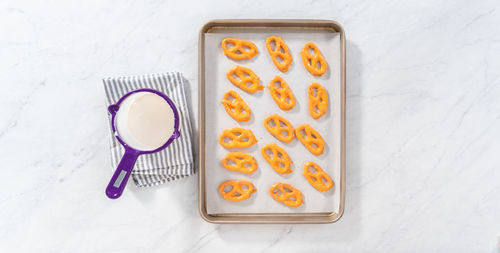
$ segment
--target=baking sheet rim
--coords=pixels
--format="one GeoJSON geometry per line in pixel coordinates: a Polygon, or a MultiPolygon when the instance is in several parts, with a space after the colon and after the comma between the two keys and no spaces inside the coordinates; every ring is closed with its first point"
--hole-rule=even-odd
{"type": "Polygon", "coordinates": [[[199,131],[198,142],[198,154],[199,172],[198,177],[199,211],[202,218],[207,222],[220,224],[227,223],[239,224],[248,223],[304,223],[308,224],[319,223],[330,223],[338,221],[343,216],[345,205],[345,191],[346,187],[345,162],[346,157],[345,144],[345,110],[345,96],[346,88],[345,75],[346,71],[345,48],[345,36],[344,31],[341,25],[334,21],[326,20],[265,20],[230,19],[226,20],[213,20],[206,23],[199,32],[198,65],[198,110],[199,131]],[[340,125],[341,131],[341,142],[340,146],[341,154],[341,164],[340,195],[339,212],[323,213],[266,213],[208,214],[206,207],[205,170],[205,59],[204,49],[205,41],[205,34],[216,28],[225,28],[290,28],[294,29],[301,28],[319,29],[323,30],[328,28],[340,33],[340,46],[341,50],[340,54],[341,66],[340,76],[341,88],[341,97],[340,101],[341,109],[341,121],[340,125]]]}

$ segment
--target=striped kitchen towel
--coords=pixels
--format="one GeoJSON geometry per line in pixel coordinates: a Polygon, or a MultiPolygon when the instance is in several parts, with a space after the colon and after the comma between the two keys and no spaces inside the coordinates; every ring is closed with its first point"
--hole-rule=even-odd
{"type": "MultiPolygon", "coordinates": [[[[134,182],[138,187],[145,187],[157,185],[170,181],[188,176],[194,173],[192,142],[192,132],[185,93],[185,85],[187,85],[182,75],[177,72],[167,72],[169,73],[123,77],[107,78],[103,79],[104,87],[106,95],[106,108],[110,105],[116,103],[122,96],[131,91],[142,88],[149,88],[157,90],[168,96],[175,104],[178,110],[180,119],[180,124],[179,129],[181,136],[172,142],[168,147],[161,151],[150,154],[146,154],[139,156],[131,175],[134,182]]],[[[111,116],[108,112],[109,121],[112,169],[116,168],[125,150],[118,141],[114,138],[111,126],[111,116]]]]}

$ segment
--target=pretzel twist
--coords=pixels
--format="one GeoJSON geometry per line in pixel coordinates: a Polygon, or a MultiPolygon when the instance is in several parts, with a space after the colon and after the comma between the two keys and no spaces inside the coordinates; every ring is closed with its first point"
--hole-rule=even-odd
{"type": "Polygon", "coordinates": [[[295,135],[294,133],[294,129],[290,122],[286,119],[276,114],[267,117],[264,121],[264,125],[267,130],[276,138],[281,141],[288,143],[290,143],[293,139],[295,135]],[[271,123],[272,121],[273,125],[271,123]]]}
{"type": "Polygon", "coordinates": [[[246,180],[230,180],[223,182],[219,187],[219,192],[222,196],[224,199],[232,201],[242,201],[242,200],[250,198],[252,193],[256,192],[257,191],[252,183],[246,180]],[[231,187],[233,188],[227,191],[226,192],[226,187],[231,187]],[[244,185],[246,189],[243,188],[244,185]]]}
{"type": "Polygon", "coordinates": [[[304,46],[301,52],[301,55],[303,63],[305,67],[312,75],[319,76],[323,75],[326,72],[327,68],[327,64],[324,57],[319,49],[314,43],[310,42],[309,42],[304,45],[304,46]],[[312,54],[308,51],[312,48],[313,52],[312,54]]]}
{"type": "Polygon", "coordinates": [[[234,120],[239,121],[249,121],[251,117],[251,111],[249,107],[245,102],[239,95],[238,93],[232,90],[228,90],[224,95],[222,100],[222,104],[223,104],[226,111],[234,120]]]}
{"type": "Polygon", "coordinates": [[[223,50],[224,54],[230,58],[237,60],[251,59],[252,58],[258,53],[257,46],[253,43],[250,41],[237,39],[235,38],[227,38],[223,40],[221,45],[223,50]],[[230,44],[234,45],[232,46],[234,47],[229,47],[230,44]]]}
{"type": "Polygon", "coordinates": [[[234,66],[226,75],[229,81],[234,85],[245,91],[250,93],[254,93],[259,90],[263,90],[264,86],[260,85],[259,77],[250,69],[245,67],[239,66],[234,66]]]}
{"type": "Polygon", "coordinates": [[[303,202],[302,196],[302,192],[289,184],[279,182],[275,184],[269,189],[269,192],[273,199],[275,199],[275,200],[291,207],[296,207],[300,206],[303,202]]]}
{"type": "Polygon", "coordinates": [[[297,137],[302,144],[312,153],[317,156],[321,155],[323,152],[325,144],[324,140],[319,133],[308,124],[304,124],[297,127],[295,131],[297,137]],[[305,135],[304,135],[300,132],[304,131],[305,135]]]}
{"type": "Polygon", "coordinates": [[[223,130],[223,131],[219,138],[219,142],[223,147],[228,148],[248,148],[258,142],[251,130],[239,127],[233,127],[235,128],[227,129],[223,130]],[[230,141],[226,142],[227,137],[230,141]]]}
{"type": "Polygon", "coordinates": [[[295,105],[296,104],[296,100],[294,95],[288,85],[283,78],[279,76],[275,76],[271,81],[268,87],[270,91],[270,93],[274,101],[276,102],[280,109],[284,110],[288,110],[292,109],[295,105]]]}
{"type": "Polygon", "coordinates": [[[230,152],[223,158],[221,162],[224,168],[228,170],[242,172],[240,173],[250,174],[256,171],[258,166],[258,165],[255,159],[252,155],[246,153],[240,152],[230,152]]]}
{"type": "Polygon", "coordinates": [[[271,56],[273,62],[276,67],[282,72],[287,72],[291,64],[293,59],[288,47],[281,37],[275,36],[271,36],[266,39],[266,40],[265,44],[268,51],[271,56]],[[272,45],[273,41],[275,45],[275,47],[273,50],[272,45]]]}
{"type": "Polygon", "coordinates": [[[273,169],[279,174],[288,174],[292,172],[291,165],[293,163],[290,158],[286,151],[284,150],[276,144],[267,144],[261,148],[261,154],[273,169]],[[269,150],[271,154],[268,153],[269,150]]]}
{"type": "Polygon", "coordinates": [[[319,191],[322,192],[326,191],[332,188],[333,184],[333,182],[329,175],[318,165],[315,163],[311,161],[310,161],[305,164],[304,168],[303,175],[311,185],[319,191]],[[311,167],[314,168],[315,172],[313,173],[310,169],[311,167]]]}
{"type": "Polygon", "coordinates": [[[318,83],[311,83],[308,89],[308,95],[309,101],[308,105],[310,114],[314,119],[318,119],[319,118],[326,113],[328,105],[328,95],[326,90],[323,86],[318,83]]]}

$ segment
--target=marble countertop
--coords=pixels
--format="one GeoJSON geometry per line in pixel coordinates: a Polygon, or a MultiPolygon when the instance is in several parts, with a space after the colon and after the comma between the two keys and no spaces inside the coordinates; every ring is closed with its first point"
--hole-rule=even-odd
{"type": "Polygon", "coordinates": [[[99,1],[2,1],[0,6],[0,160],[2,175],[0,179],[0,252],[334,252],[498,252],[500,233],[500,7],[497,1],[368,1],[208,1],[99,1]],[[181,70],[190,83],[189,92],[193,115],[197,115],[197,51],[198,31],[206,21],[220,18],[311,18],[337,20],[345,27],[347,40],[347,193],[345,214],[338,223],[323,225],[213,225],[202,220],[197,209],[197,180],[195,176],[152,188],[140,189],[130,184],[121,199],[113,201],[106,198],[104,189],[111,175],[106,112],[101,79],[105,77],[181,70]]]}

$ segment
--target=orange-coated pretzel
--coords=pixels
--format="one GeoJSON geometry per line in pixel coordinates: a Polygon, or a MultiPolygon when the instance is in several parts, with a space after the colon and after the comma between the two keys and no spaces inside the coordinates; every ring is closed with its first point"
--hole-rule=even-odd
{"type": "Polygon", "coordinates": [[[237,60],[250,59],[255,56],[258,52],[257,47],[255,44],[250,41],[242,40],[234,38],[227,38],[222,41],[222,48],[225,55],[233,59],[237,60]],[[233,46],[231,47],[228,46],[232,44],[233,46]]]}
{"type": "Polygon", "coordinates": [[[308,102],[309,111],[311,115],[314,119],[318,119],[319,118],[326,113],[328,105],[328,95],[326,90],[323,86],[318,83],[313,83],[309,86],[308,91],[309,104],[308,102]]]}
{"type": "Polygon", "coordinates": [[[275,199],[275,200],[291,207],[296,207],[300,206],[303,202],[302,197],[302,192],[289,184],[279,182],[275,184],[269,189],[269,192],[273,199],[275,199]]]}
{"type": "Polygon", "coordinates": [[[226,111],[234,120],[239,121],[249,121],[251,117],[251,111],[249,107],[239,95],[239,94],[232,90],[228,90],[224,95],[222,100],[222,104],[223,104],[226,111]]]}
{"type": "Polygon", "coordinates": [[[311,185],[319,191],[322,192],[326,191],[332,188],[333,184],[333,182],[329,175],[320,167],[315,163],[311,161],[310,161],[305,164],[304,168],[303,175],[311,185]],[[315,171],[316,172],[311,172],[311,166],[315,171]]]}
{"type": "Polygon", "coordinates": [[[221,160],[223,167],[229,170],[236,171],[243,173],[250,174],[256,171],[258,165],[255,159],[252,155],[246,153],[240,152],[230,152],[221,160]]]}
{"type": "Polygon", "coordinates": [[[325,142],[319,133],[309,125],[308,124],[304,124],[297,127],[295,131],[297,137],[308,150],[315,155],[318,156],[322,154],[324,149],[325,143],[325,142]],[[304,134],[302,132],[303,130],[304,134]]]}
{"type": "Polygon", "coordinates": [[[293,127],[290,122],[286,119],[276,114],[267,117],[264,121],[264,125],[267,130],[275,137],[279,140],[288,143],[292,141],[294,137],[294,131],[293,127]]]}
{"type": "Polygon", "coordinates": [[[251,70],[248,68],[240,66],[235,66],[227,73],[227,77],[231,83],[245,91],[250,93],[254,93],[259,90],[263,90],[264,86],[260,85],[259,77],[251,70]]]}
{"type": "Polygon", "coordinates": [[[296,102],[295,97],[288,85],[283,78],[279,76],[275,76],[271,81],[268,87],[271,95],[273,99],[282,110],[289,110],[293,108],[295,106],[296,102]]]}
{"type": "Polygon", "coordinates": [[[270,165],[277,173],[282,174],[288,174],[292,172],[291,165],[293,163],[288,155],[285,150],[284,150],[276,144],[268,144],[263,146],[261,150],[261,154],[270,165]]]}
{"type": "Polygon", "coordinates": [[[326,72],[327,68],[327,64],[324,58],[319,49],[314,43],[310,42],[309,42],[304,45],[304,46],[301,52],[301,55],[303,63],[305,67],[312,75],[319,76],[323,75],[326,72]],[[308,51],[312,48],[313,52],[312,54],[308,51]]]}
{"type": "Polygon", "coordinates": [[[278,69],[282,72],[287,72],[291,64],[293,59],[288,47],[281,37],[275,36],[271,36],[266,39],[266,40],[265,44],[268,51],[271,56],[273,62],[278,69]],[[275,46],[273,50],[272,46],[273,42],[275,46]]]}
{"type": "Polygon", "coordinates": [[[223,147],[228,148],[247,148],[255,144],[257,140],[251,130],[239,127],[235,127],[230,129],[225,129],[219,138],[219,142],[223,147]]]}
{"type": "Polygon", "coordinates": [[[230,180],[223,182],[219,187],[219,192],[222,196],[224,199],[232,201],[239,201],[250,198],[251,194],[257,191],[252,183],[248,181],[244,180],[230,180]],[[227,187],[232,187],[226,191],[227,187]]]}

